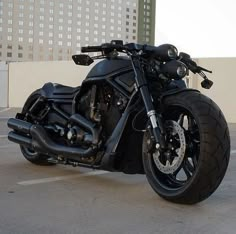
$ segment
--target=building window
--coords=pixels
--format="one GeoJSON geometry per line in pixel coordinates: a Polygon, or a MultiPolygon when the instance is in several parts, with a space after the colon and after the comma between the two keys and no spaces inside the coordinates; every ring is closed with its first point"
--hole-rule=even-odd
{"type": "Polygon", "coordinates": [[[23,46],[22,45],[18,45],[18,50],[23,50],[23,46]]]}
{"type": "Polygon", "coordinates": [[[12,57],[12,53],[11,52],[7,52],[7,57],[12,57]]]}
{"type": "Polygon", "coordinates": [[[29,38],[28,42],[29,40],[29,43],[31,43],[33,42],[33,38],[29,38]]]}
{"type": "Polygon", "coordinates": [[[8,36],[7,39],[8,41],[12,41],[12,36],[8,36]]]}
{"type": "Polygon", "coordinates": [[[18,58],[23,58],[23,54],[22,53],[18,53],[18,58]]]}
{"type": "Polygon", "coordinates": [[[12,45],[8,45],[7,48],[8,49],[12,49],[12,45]]]}
{"type": "Polygon", "coordinates": [[[28,57],[31,61],[33,58],[33,54],[29,54],[28,57]]]}
{"type": "Polygon", "coordinates": [[[18,40],[19,42],[23,42],[23,37],[19,37],[18,40]]]}

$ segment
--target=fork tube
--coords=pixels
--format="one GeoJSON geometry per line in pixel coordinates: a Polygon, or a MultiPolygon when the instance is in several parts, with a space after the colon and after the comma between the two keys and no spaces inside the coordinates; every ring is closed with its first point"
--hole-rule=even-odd
{"type": "Polygon", "coordinates": [[[155,110],[153,105],[152,98],[148,89],[146,78],[139,59],[137,56],[132,56],[131,59],[132,64],[135,74],[135,78],[137,87],[140,92],[146,109],[147,115],[150,120],[153,130],[153,134],[155,138],[155,141],[159,143],[162,149],[163,148],[165,147],[164,128],[163,129],[161,118],[157,114],[155,110]]]}

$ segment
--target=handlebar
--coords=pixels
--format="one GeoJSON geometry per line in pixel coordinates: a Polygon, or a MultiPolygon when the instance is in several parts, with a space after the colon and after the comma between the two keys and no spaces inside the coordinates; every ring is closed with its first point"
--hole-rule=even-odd
{"type": "Polygon", "coordinates": [[[212,71],[206,69],[200,66],[198,66],[196,62],[192,60],[190,56],[189,55],[182,52],[181,52],[179,56],[181,62],[182,61],[185,65],[186,63],[186,65],[190,71],[191,70],[194,74],[199,73],[201,73],[203,71],[210,73],[212,73],[212,71]]]}
{"type": "Polygon", "coordinates": [[[89,52],[98,52],[102,51],[102,46],[89,46],[85,47],[82,47],[81,50],[82,53],[89,52]]]}
{"type": "Polygon", "coordinates": [[[124,51],[128,51],[128,47],[124,45],[108,43],[105,43],[99,46],[92,46],[82,47],[81,50],[82,53],[87,52],[110,52],[114,50],[116,50],[120,52],[124,51]]]}

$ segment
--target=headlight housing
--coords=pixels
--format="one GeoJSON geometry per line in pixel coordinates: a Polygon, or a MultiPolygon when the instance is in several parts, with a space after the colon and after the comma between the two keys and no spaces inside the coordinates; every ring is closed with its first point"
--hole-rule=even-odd
{"type": "Polygon", "coordinates": [[[160,69],[161,73],[165,75],[168,78],[177,80],[181,79],[187,75],[188,71],[188,69],[185,64],[177,60],[172,60],[170,61],[165,63],[161,65],[160,69]]]}

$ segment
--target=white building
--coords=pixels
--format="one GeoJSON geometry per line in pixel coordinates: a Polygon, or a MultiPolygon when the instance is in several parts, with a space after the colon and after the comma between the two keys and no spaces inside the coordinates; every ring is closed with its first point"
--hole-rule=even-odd
{"type": "Polygon", "coordinates": [[[0,0],[0,61],[36,61],[59,60],[71,60],[71,55],[80,52],[81,46],[92,45],[98,45],[105,42],[108,42],[113,39],[119,39],[125,42],[137,42],[150,44],[154,44],[155,18],[155,0],[58,0],[0,0]]]}

